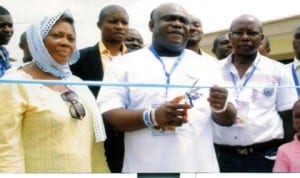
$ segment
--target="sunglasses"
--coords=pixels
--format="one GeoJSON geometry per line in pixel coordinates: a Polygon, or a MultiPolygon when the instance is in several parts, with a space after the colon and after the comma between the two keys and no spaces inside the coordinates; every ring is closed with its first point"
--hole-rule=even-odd
{"type": "Polygon", "coordinates": [[[78,96],[74,91],[70,90],[67,91],[61,94],[62,99],[67,102],[70,102],[71,104],[69,110],[69,111],[71,115],[74,119],[83,119],[86,114],[84,106],[78,101],[78,96]]]}

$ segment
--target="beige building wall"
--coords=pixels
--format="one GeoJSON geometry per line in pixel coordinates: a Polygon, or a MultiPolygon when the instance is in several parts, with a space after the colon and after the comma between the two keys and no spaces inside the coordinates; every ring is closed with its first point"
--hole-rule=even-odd
{"type": "MultiPolygon", "coordinates": [[[[299,25],[300,23],[300,15],[294,15],[296,16],[292,16],[280,19],[269,21],[263,23],[263,30],[264,34],[268,36],[270,41],[271,46],[271,50],[270,57],[277,60],[283,60],[292,59],[294,56],[293,50],[292,43],[294,29],[298,23],[299,25]]],[[[223,30],[222,30],[205,34],[202,40],[200,45],[203,50],[208,53],[212,55],[213,55],[212,50],[211,52],[213,40],[221,33],[225,33],[229,31],[226,29],[223,30]]]]}

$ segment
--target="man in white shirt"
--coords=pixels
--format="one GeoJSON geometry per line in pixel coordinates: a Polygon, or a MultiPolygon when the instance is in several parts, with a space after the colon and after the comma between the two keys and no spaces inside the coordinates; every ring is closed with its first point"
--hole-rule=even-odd
{"type": "Polygon", "coordinates": [[[219,34],[215,39],[213,43],[213,46],[212,51],[218,60],[221,60],[225,58],[232,53],[232,46],[229,40],[228,35],[227,33],[223,34],[219,34]]]}
{"type": "Polygon", "coordinates": [[[190,17],[191,23],[189,33],[189,38],[187,43],[186,48],[187,49],[191,50],[200,55],[204,56],[205,58],[209,58],[216,61],[216,58],[210,55],[202,50],[201,51],[200,45],[201,39],[202,41],[203,33],[202,23],[201,21],[198,17],[191,15],[190,17]]]}
{"type": "MultiPolygon", "coordinates": [[[[298,24],[295,29],[294,31],[293,38],[293,43],[292,41],[295,56],[293,62],[289,63],[286,65],[289,71],[292,75],[292,76],[295,86],[299,86],[300,72],[300,24],[298,24]]],[[[300,94],[300,88],[296,88],[296,90],[299,98],[300,94]]]]}
{"type": "Polygon", "coordinates": [[[227,86],[232,88],[228,92],[235,97],[235,102],[238,111],[237,118],[233,126],[229,127],[223,127],[214,123],[216,150],[220,167],[222,172],[271,172],[275,161],[268,159],[274,156],[279,145],[285,141],[291,140],[294,135],[289,133],[293,131],[292,124],[292,107],[297,98],[295,90],[291,88],[283,88],[283,86],[292,86],[291,76],[283,64],[260,54],[258,49],[264,36],[261,22],[256,17],[249,15],[241,15],[232,21],[230,28],[229,38],[233,48],[233,53],[220,62],[223,78],[227,86]]]}
{"type": "Polygon", "coordinates": [[[219,170],[213,144],[213,137],[212,122],[216,122],[221,125],[231,126],[234,121],[236,114],[235,107],[228,100],[227,90],[222,87],[222,78],[218,64],[214,61],[185,49],[188,38],[190,22],[188,12],[179,4],[167,3],[159,6],[153,11],[149,25],[153,35],[151,46],[136,51],[125,55],[114,61],[110,64],[105,72],[103,82],[132,84],[136,83],[145,84],[160,84],[164,87],[108,86],[102,86],[97,100],[104,119],[116,129],[125,132],[125,154],[122,172],[126,173],[149,172],[218,172],[219,170]],[[191,88],[169,87],[169,85],[193,85],[200,86],[191,91],[191,88]]]}

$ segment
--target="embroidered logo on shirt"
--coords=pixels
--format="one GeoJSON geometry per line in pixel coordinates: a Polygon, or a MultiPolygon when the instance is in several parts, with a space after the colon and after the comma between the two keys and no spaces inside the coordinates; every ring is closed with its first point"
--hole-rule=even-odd
{"type": "Polygon", "coordinates": [[[272,96],[274,92],[274,88],[264,88],[263,90],[263,94],[267,97],[271,97],[272,96]]]}

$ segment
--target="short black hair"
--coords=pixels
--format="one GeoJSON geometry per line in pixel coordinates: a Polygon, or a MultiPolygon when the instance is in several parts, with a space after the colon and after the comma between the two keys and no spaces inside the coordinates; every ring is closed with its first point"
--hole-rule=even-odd
{"type": "Polygon", "coordinates": [[[0,5],[0,15],[10,15],[10,13],[7,9],[0,5]]]}
{"type": "Polygon", "coordinates": [[[98,19],[98,21],[101,25],[102,24],[104,20],[114,12],[122,12],[128,15],[127,11],[121,6],[117,5],[109,5],[105,7],[100,11],[98,19]]]}
{"type": "Polygon", "coordinates": [[[218,46],[218,44],[221,38],[222,37],[226,35],[228,35],[228,33],[223,33],[221,34],[220,34],[214,39],[213,44],[213,49],[216,49],[218,46]]]}

